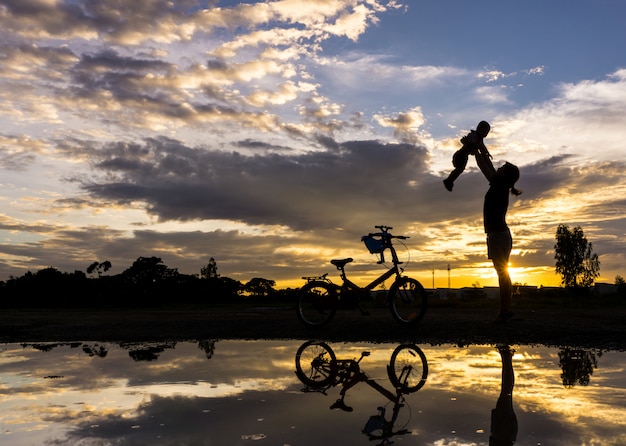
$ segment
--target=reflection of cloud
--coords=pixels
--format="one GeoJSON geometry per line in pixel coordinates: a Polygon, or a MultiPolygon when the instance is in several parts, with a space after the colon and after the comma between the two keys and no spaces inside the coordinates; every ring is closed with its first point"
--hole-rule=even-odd
{"type": "MultiPolygon", "coordinates": [[[[174,349],[165,350],[156,361],[139,363],[130,360],[126,349],[108,345],[106,358],[91,356],[78,347],[60,346],[47,352],[10,345],[0,355],[0,373],[3,377],[0,402],[0,424],[11,427],[13,438],[20,438],[30,428],[43,444],[53,435],[69,442],[86,437],[125,444],[142,444],[158,436],[171,443],[197,443],[199,438],[208,438],[220,444],[232,444],[243,435],[263,434],[271,442],[283,444],[319,444],[325,436],[351,445],[356,441],[367,418],[381,403],[382,396],[362,383],[347,395],[359,417],[344,418],[328,408],[340,389],[329,389],[328,395],[300,393],[301,385],[294,375],[293,355],[302,341],[218,341],[213,357],[209,360],[195,343],[178,343],[174,349]],[[54,380],[43,378],[50,375],[64,376],[54,380]]],[[[568,389],[562,386],[556,348],[517,346],[513,362],[516,377],[514,403],[519,422],[518,443],[535,442],[558,445],[582,444],[598,437],[607,444],[621,444],[624,426],[623,388],[624,384],[622,352],[604,352],[589,387],[568,389]]],[[[428,382],[418,393],[407,395],[407,405],[413,409],[408,429],[429,444],[483,444],[489,431],[489,415],[500,392],[501,363],[493,346],[472,346],[464,348],[449,346],[423,347],[429,366],[428,382]]],[[[333,344],[337,358],[358,358],[364,349],[373,353],[362,361],[362,369],[385,386],[389,386],[385,368],[394,345],[333,344]]]]}
{"type": "MultiPolygon", "coordinates": [[[[551,348],[532,348],[517,346],[513,361],[515,375],[514,406],[519,419],[520,433],[524,428],[524,422],[544,424],[549,421],[543,428],[537,427],[535,438],[539,440],[541,435],[549,435],[550,425],[559,432],[553,444],[569,444],[578,443],[577,434],[582,438],[593,438],[595,430],[604,430],[606,425],[615,427],[612,439],[606,439],[607,444],[619,444],[624,438],[617,426],[624,426],[624,409],[619,401],[621,400],[620,392],[607,392],[605,388],[599,387],[574,390],[564,388],[561,382],[557,353],[551,348]],[[528,414],[540,414],[542,422],[536,419],[531,421],[528,414]],[[562,426],[566,426],[572,431],[567,435],[561,430],[562,426]]],[[[500,380],[500,363],[495,348],[488,346],[463,349],[451,348],[436,353],[426,350],[431,368],[439,372],[429,374],[429,386],[436,385],[434,381],[439,377],[439,385],[449,388],[449,394],[456,395],[469,391],[487,398],[493,394],[493,403],[499,394],[500,380]],[[454,384],[446,379],[447,375],[458,376],[460,372],[462,379],[454,379],[454,384]],[[442,358],[441,362],[436,362],[438,357],[442,358]]],[[[620,361],[615,358],[606,358],[612,353],[604,353],[598,369],[610,376],[616,376],[615,372],[622,369],[620,361]]],[[[522,441],[522,437],[518,435],[518,440],[522,441]]],[[[619,382],[624,379],[620,375],[619,382]]]]}

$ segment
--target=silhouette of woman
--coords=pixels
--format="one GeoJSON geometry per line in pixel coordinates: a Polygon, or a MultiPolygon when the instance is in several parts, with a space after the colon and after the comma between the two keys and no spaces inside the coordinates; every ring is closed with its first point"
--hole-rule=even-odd
{"type": "Polygon", "coordinates": [[[512,285],[508,270],[508,266],[512,245],[512,237],[506,219],[509,201],[509,192],[514,195],[522,194],[514,186],[519,177],[519,169],[514,165],[507,162],[496,170],[488,156],[478,151],[475,156],[480,169],[489,182],[490,186],[485,196],[483,209],[484,223],[484,228],[487,238],[488,258],[492,260],[498,277],[500,297],[500,311],[496,318],[496,322],[504,322],[514,316],[511,310],[512,302],[512,285]]]}

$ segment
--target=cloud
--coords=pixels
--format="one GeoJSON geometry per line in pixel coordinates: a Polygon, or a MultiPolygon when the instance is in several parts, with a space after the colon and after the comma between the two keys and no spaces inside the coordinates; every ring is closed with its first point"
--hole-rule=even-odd
{"type": "Polygon", "coordinates": [[[409,111],[399,113],[394,117],[379,115],[374,115],[374,119],[383,127],[390,127],[394,128],[394,135],[404,140],[411,140],[416,141],[419,130],[426,122],[420,107],[417,107],[409,111]]]}
{"type": "MultiPolygon", "coordinates": [[[[156,437],[178,443],[197,444],[208,438],[218,444],[231,444],[246,438],[265,438],[279,444],[320,444],[319,426],[323,425],[340,444],[353,444],[364,439],[361,431],[368,415],[374,413],[383,396],[373,391],[348,391],[346,401],[362,415],[350,421],[327,408],[339,391],[334,388],[329,396],[303,392],[293,372],[293,356],[301,342],[281,341],[237,341],[124,344],[90,343],[59,344],[44,352],[29,345],[6,344],[1,369],[3,376],[16,377],[1,389],[5,409],[2,414],[3,425],[10,426],[15,438],[38,438],[40,443],[76,443],[88,438],[93,442],[124,445],[151,444],[156,437]],[[165,348],[156,361],[143,362],[140,366],[129,357],[129,351],[144,347],[165,348]],[[106,358],[89,355],[90,349],[107,351],[106,358]],[[39,427],[46,423],[61,427],[62,433],[39,427]],[[75,399],[81,394],[81,404],[62,404],[68,399],[75,399]],[[19,379],[26,369],[36,379],[19,379]],[[42,378],[56,375],[54,382],[42,378]],[[264,361],[250,360],[260,356],[264,361]]],[[[623,426],[620,393],[606,391],[620,386],[623,366],[622,354],[604,353],[592,386],[575,393],[562,387],[558,365],[553,360],[559,349],[519,346],[513,360],[516,383],[533,383],[516,388],[513,399],[516,414],[521,421],[519,439],[532,435],[552,444],[589,444],[587,437],[600,437],[612,444],[621,444],[623,426]],[[587,409],[584,425],[580,424],[580,412],[571,407],[587,409]],[[570,405],[563,405],[563,394],[568,394],[570,405]]],[[[431,369],[426,386],[416,395],[408,395],[398,418],[427,444],[448,445],[470,445],[488,438],[490,411],[495,407],[501,387],[501,361],[492,346],[449,347],[445,346],[423,348],[431,369]],[[417,404],[422,412],[418,419],[408,417],[417,404]],[[459,418],[471,421],[471,428],[457,427],[459,418]]],[[[364,367],[370,376],[383,376],[394,345],[343,344],[333,347],[338,357],[356,357],[365,349],[371,352],[364,367]]]]}
{"type": "MultiPolygon", "coordinates": [[[[139,128],[155,132],[173,132],[183,127],[206,125],[233,126],[245,125],[266,132],[281,130],[283,119],[261,108],[268,106],[282,106],[297,99],[319,101],[316,84],[304,64],[298,62],[305,57],[310,58],[321,50],[320,43],[334,35],[355,39],[377,20],[376,16],[397,5],[374,2],[361,3],[350,0],[317,2],[314,6],[308,1],[287,0],[252,4],[243,4],[229,8],[209,7],[202,10],[196,2],[137,1],[130,4],[122,1],[48,4],[41,2],[6,2],[0,21],[13,37],[6,41],[8,46],[17,39],[25,43],[7,47],[8,63],[4,64],[5,78],[13,77],[14,87],[4,95],[11,109],[30,110],[28,117],[34,122],[43,120],[61,125],[76,119],[87,120],[106,127],[114,123],[125,131],[139,128]],[[208,38],[221,29],[233,33],[232,38],[208,38]],[[37,98],[46,93],[50,99],[44,109],[37,98]],[[198,49],[193,39],[210,42],[205,49],[198,49]],[[155,45],[171,45],[164,51],[154,51],[155,45]],[[65,39],[67,44],[56,47],[58,39],[65,39]],[[208,59],[207,64],[197,63],[200,57],[208,59]],[[39,90],[36,95],[31,93],[34,84],[39,90]],[[18,93],[22,88],[27,96],[18,93]]],[[[325,114],[337,114],[337,105],[327,100],[317,109],[325,114]]],[[[320,123],[325,132],[329,130],[328,123],[320,123]]]]}
{"type": "Polygon", "coordinates": [[[42,141],[36,140],[24,135],[16,136],[5,136],[0,134],[0,166],[9,171],[24,171],[35,159],[37,155],[44,152],[45,147],[42,141]]]}
{"type": "Polygon", "coordinates": [[[626,70],[618,70],[598,81],[585,80],[577,83],[567,83],[558,85],[558,94],[553,98],[543,102],[534,104],[505,116],[498,116],[493,120],[496,143],[505,151],[526,160],[531,160],[543,157],[548,153],[577,155],[581,159],[601,161],[612,161],[621,159],[623,126],[626,122],[626,70]]]}
{"type": "Polygon", "coordinates": [[[616,265],[623,254],[623,224],[616,209],[623,209],[623,134],[626,103],[626,71],[620,68],[605,76],[549,86],[551,98],[538,100],[521,80],[547,81],[544,66],[534,63],[512,70],[460,66],[448,57],[444,66],[382,46],[397,34],[381,27],[388,13],[404,7],[396,2],[341,0],[285,0],[221,6],[219,2],[122,1],[94,2],[5,1],[0,8],[0,72],[3,128],[0,137],[0,154],[6,241],[0,274],[55,265],[68,272],[94,261],[114,260],[114,268],[126,268],[138,255],[162,255],[169,266],[196,273],[211,255],[230,273],[258,274],[260,262],[270,279],[302,275],[293,264],[317,266],[344,250],[358,255],[360,235],[378,224],[389,224],[411,233],[420,267],[445,260],[470,267],[485,260],[481,210],[486,182],[471,162],[451,195],[441,186],[460,136],[482,118],[493,123],[487,143],[497,162],[510,161],[521,166],[524,195],[511,201],[510,217],[524,261],[552,265],[549,250],[556,223],[583,224],[616,265]],[[231,250],[232,245],[257,257],[252,260],[231,250]],[[382,49],[372,51],[370,36],[382,49]]]}
{"type": "Polygon", "coordinates": [[[303,153],[243,155],[239,153],[188,147],[178,141],[156,138],[141,145],[109,144],[97,150],[92,157],[96,175],[82,187],[94,199],[126,203],[140,201],[146,204],[146,210],[161,220],[183,220],[222,219],[242,221],[252,225],[282,225],[299,230],[348,226],[373,214],[398,212],[403,193],[414,189],[416,183],[422,183],[427,169],[425,149],[411,144],[389,144],[372,141],[352,141],[335,144],[336,149],[303,153]]]}

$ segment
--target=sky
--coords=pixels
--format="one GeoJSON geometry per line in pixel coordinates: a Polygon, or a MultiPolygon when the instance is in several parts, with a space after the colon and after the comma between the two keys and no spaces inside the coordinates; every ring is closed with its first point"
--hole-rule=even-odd
{"type": "Polygon", "coordinates": [[[85,271],[92,262],[111,261],[110,275],[125,271],[137,258],[155,256],[181,273],[196,274],[214,257],[220,275],[245,282],[257,276],[276,281],[278,287],[301,285],[303,276],[337,273],[328,260],[353,256],[348,273],[363,284],[384,270],[359,240],[377,225],[393,226],[393,234],[411,237],[398,246],[405,272],[429,287],[495,286],[498,279],[486,254],[481,205],[488,185],[472,158],[450,193],[442,186],[461,137],[485,119],[493,127],[485,142],[496,166],[508,161],[519,166],[521,197],[511,197],[507,219],[514,239],[510,270],[513,282],[558,287],[561,278],[554,272],[554,248],[557,225],[580,226],[601,262],[599,282],[614,283],[616,275],[626,276],[624,141],[626,121],[625,3],[612,0],[497,1],[385,0],[172,1],[158,0],[0,0],[0,281],[51,266],[63,272],[85,271]]]}

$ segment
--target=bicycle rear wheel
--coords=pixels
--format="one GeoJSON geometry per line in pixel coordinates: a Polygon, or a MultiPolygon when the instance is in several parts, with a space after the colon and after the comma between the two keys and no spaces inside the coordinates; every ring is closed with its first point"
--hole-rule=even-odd
{"type": "Polygon", "coordinates": [[[407,277],[399,277],[392,285],[389,291],[388,296],[391,311],[394,318],[399,322],[405,324],[416,324],[424,317],[427,307],[427,294],[420,282],[415,279],[407,277]]]}
{"type": "Polygon", "coordinates": [[[392,384],[403,393],[410,393],[415,392],[422,388],[426,381],[428,373],[428,364],[424,353],[416,344],[402,344],[397,347],[392,354],[388,368],[388,372],[389,378],[392,384]]]}
{"type": "Polygon", "coordinates": [[[309,326],[320,326],[329,322],[333,317],[336,311],[337,297],[332,285],[326,282],[318,281],[312,281],[305,284],[300,290],[298,294],[297,305],[297,316],[302,323],[309,326]]]}
{"type": "Polygon", "coordinates": [[[333,350],[325,342],[307,341],[299,347],[295,358],[296,370],[296,374],[303,384],[315,388],[320,388],[328,386],[333,383],[337,375],[337,366],[336,357],[333,350]]]}

